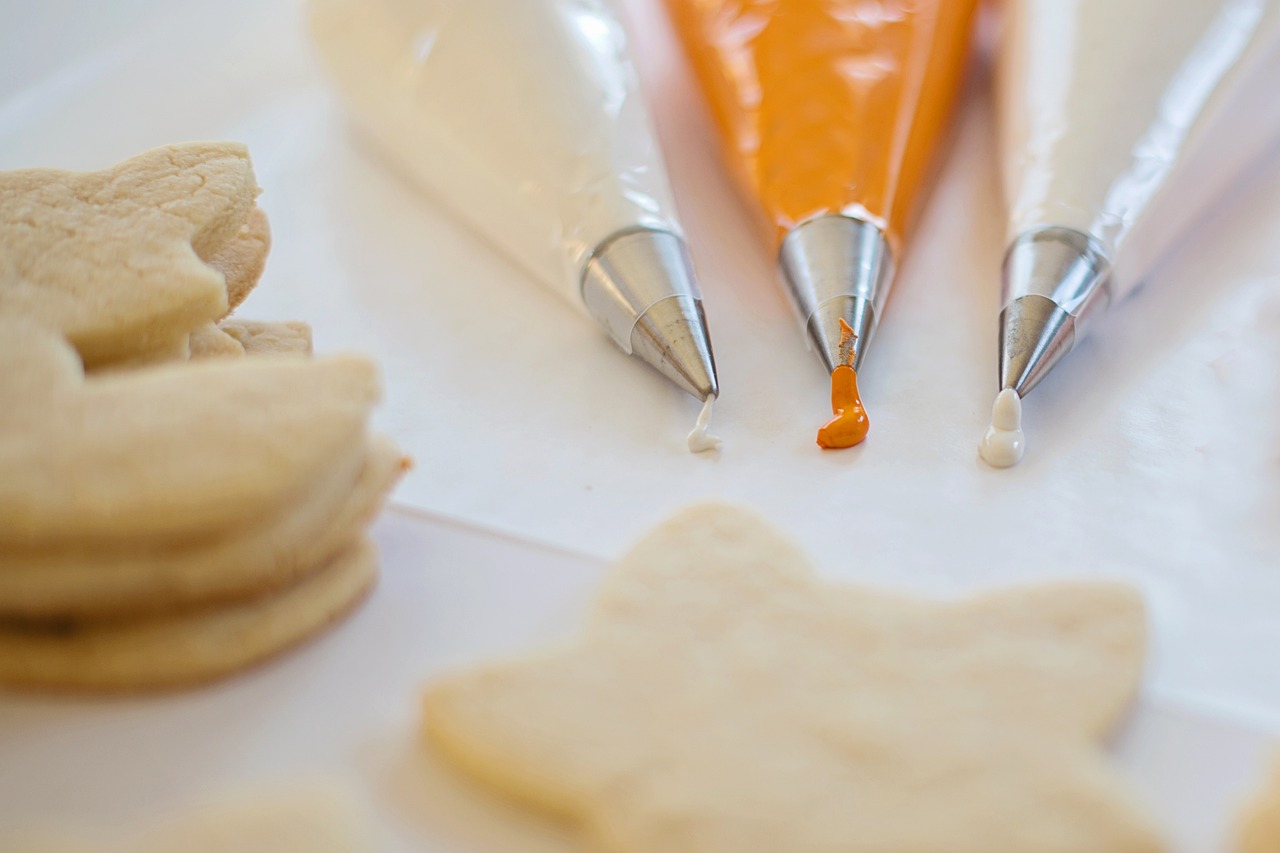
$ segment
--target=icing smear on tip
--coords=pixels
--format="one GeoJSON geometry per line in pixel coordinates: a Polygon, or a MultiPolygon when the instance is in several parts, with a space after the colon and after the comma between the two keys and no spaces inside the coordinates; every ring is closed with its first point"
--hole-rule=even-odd
{"type": "Polygon", "coordinates": [[[1022,415],[1021,399],[1013,389],[1004,389],[998,395],[993,406],[991,424],[984,435],[979,447],[979,452],[982,459],[990,465],[997,468],[1008,468],[1018,463],[1022,457],[1025,449],[1025,437],[1021,427],[1022,415]]]}
{"type": "Polygon", "coordinates": [[[853,347],[858,338],[851,327],[842,316],[839,321],[841,332],[839,345],[840,362],[831,373],[831,405],[833,418],[819,429],[816,440],[818,445],[825,450],[847,448],[861,443],[868,433],[869,423],[858,391],[856,370],[852,367],[856,354],[853,347]]]}
{"type": "Polygon", "coordinates": [[[699,453],[721,449],[722,443],[720,438],[709,433],[709,425],[716,396],[708,396],[704,402],[693,428],[688,435],[687,441],[690,452],[699,453]]]}

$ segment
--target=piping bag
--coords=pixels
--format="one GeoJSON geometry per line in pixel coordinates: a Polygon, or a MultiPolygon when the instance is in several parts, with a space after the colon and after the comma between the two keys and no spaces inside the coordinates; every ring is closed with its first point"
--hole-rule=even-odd
{"type": "Polygon", "coordinates": [[[828,430],[825,435],[844,435],[844,443],[819,443],[825,447],[848,446],[866,434],[866,417],[847,369],[860,370],[885,307],[897,263],[960,88],[969,45],[976,0],[667,0],[667,7],[717,122],[726,159],[759,213],[768,242],[777,252],[780,273],[812,346],[833,378],[833,398],[844,395],[863,428],[828,430]]]}
{"type": "MultiPolygon", "coordinates": [[[[1280,139],[1280,1],[1267,0],[1018,0],[1005,4],[1006,18],[1000,49],[997,116],[1008,217],[1008,246],[1003,266],[999,359],[999,389],[1024,397],[1069,352],[1099,314],[1138,285],[1177,238],[1192,232],[1207,206],[1280,139]]],[[[987,461],[1002,468],[1017,461],[1018,453],[987,461]]],[[[1006,393],[1005,410],[1012,414],[1013,402],[1006,393]]]]}
{"type": "Polygon", "coordinates": [[[718,383],[701,300],[656,143],[628,54],[625,34],[609,0],[311,0],[310,17],[313,38],[355,123],[397,164],[443,204],[534,277],[595,320],[623,351],[646,361],[676,385],[704,402],[718,396],[718,383]]]}

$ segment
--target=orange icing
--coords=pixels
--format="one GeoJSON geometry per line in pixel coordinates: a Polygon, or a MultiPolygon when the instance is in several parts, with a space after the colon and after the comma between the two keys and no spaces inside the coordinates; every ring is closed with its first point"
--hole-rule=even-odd
{"type": "Polygon", "coordinates": [[[869,422],[858,392],[856,371],[852,368],[853,354],[852,345],[856,338],[851,327],[841,317],[839,321],[841,330],[840,352],[845,363],[839,365],[831,372],[831,404],[834,417],[819,429],[817,436],[817,444],[824,449],[835,449],[851,447],[860,443],[865,439],[869,429],[869,422]]]}
{"type": "Polygon", "coordinates": [[[867,218],[884,227],[892,248],[899,250],[961,83],[976,0],[666,0],[674,22],[709,101],[729,160],[750,194],[757,199],[778,243],[792,227],[816,215],[845,212],[867,218]]]}

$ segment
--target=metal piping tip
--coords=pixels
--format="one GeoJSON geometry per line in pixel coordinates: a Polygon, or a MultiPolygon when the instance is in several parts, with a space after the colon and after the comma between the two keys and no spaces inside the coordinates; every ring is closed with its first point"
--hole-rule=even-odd
{"type": "Polygon", "coordinates": [[[631,336],[632,354],[640,358],[685,391],[704,401],[719,394],[718,382],[714,359],[705,330],[705,318],[701,302],[686,296],[672,296],[658,302],[646,310],[634,327],[631,336]]]}
{"type": "Polygon", "coordinates": [[[1075,340],[1075,318],[1049,298],[1037,295],[1018,298],[1002,311],[1000,317],[1001,332],[999,346],[999,380],[1001,389],[1012,389],[1022,398],[1073,348],[1075,340]]]}
{"type": "Polygon", "coordinates": [[[843,318],[853,330],[855,337],[852,345],[853,357],[851,365],[856,372],[860,370],[877,322],[874,308],[870,300],[855,296],[842,296],[824,302],[808,319],[807,330],[811,343],[829,372],[844,362],[841,352],[842,333],[839,321],[843,318]]]}
{"type": "Polygon", "coordinates": [[[1100,245],[1089,234],[1059,226],[1048,226],[1023,233],[1010,246],[1003,265],[1004,307],[1000,315],[999,380],[1001,389],[1013,389],[1021,398],[1034,388],[1071,349],[1083,333],[1084,323],[1095,313],[1105,308],[1110,300],[1110,265],[1100,245]]]}
{"type": "Polygon", "coordinates": [[[642,228],[621,231],[599,244],[584,269],[581,294],[586,308],[622,350],[646,362],[679,387],[703,401],[720,394],[713,353],[688,251],[682,239],[671,232],[642,228]]]}
{"type": "Polygon", "coordinates": [[[841,214],[830,214],[808,220],[791,231],[784,240],[779,255],[780,271],[811,343],[829,373],[841,364],[839,319],[844,318],[856,335],[853,368],[860,371],[893,280],[894,263],[885,235],[876,225],[864,220],[841,214]]]}

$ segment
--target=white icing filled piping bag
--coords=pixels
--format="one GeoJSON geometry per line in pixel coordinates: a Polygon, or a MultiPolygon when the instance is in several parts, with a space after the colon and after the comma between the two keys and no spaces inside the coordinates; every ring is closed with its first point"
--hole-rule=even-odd
{"type": "Polygon", "coordinates": [[[623,351],[639,357],[687,392],[704,401],[718,394],[718,381],[701,302],[653,133],[628,55],[625,34],[609,0],[311,0],[312,35],[351,112],[364,131],[427,190],[531,274],[594,319],[623,351]]]}
{"type": "Polygon", "coordinates": [[[1001,48],[998,115],[1010,244],[1004,261],[998,385],[1024,396],[1073,348],[1093,318],[1139,283],[1175,239],[1193,228],[1207,206],[1280,137],[1280,0],[1013,0],[1005,5],[1007,17],[1001,48]]]}

